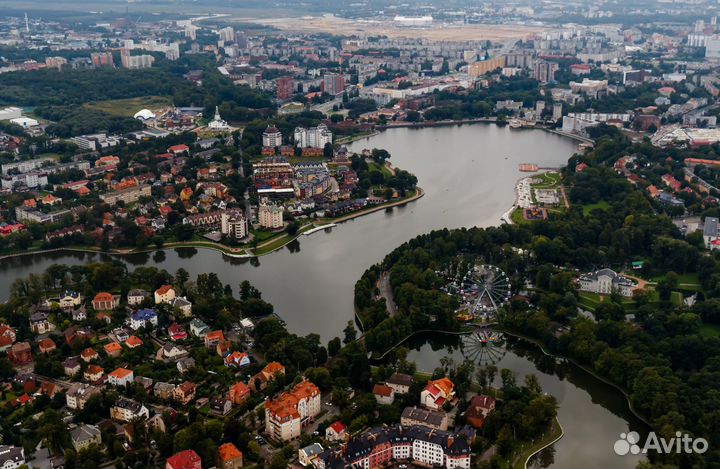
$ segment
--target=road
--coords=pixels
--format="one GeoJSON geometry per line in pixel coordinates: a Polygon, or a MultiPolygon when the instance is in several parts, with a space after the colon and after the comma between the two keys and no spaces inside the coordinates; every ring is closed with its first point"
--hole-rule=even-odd
{"type": "Polygon", "coordinates": [[[388,272],[383,272],[378,280],[377,285],[380,292],[380,296],[386,300],[386,307],[389,315],[392,317],[396,314],[397,310],[397,306],[394,300],[388,272]]]}

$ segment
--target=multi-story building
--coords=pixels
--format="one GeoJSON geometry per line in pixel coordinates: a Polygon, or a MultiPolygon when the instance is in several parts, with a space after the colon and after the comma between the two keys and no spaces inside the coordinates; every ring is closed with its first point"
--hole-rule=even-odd
{"type": "Polygon", "coordinates": [[[115,386],[124,386],[132,382],[134,378],[134,375],[133,371],[125,368],[118,368],[112,372],[108,374],[108,384],[115,386]]]}
{"type": "Polygon", "coordinates": [[[263,201],[259,206],[258,217],[260,227],[268,229],[278,229],[283,227],[283,207],[263,201]]]}
{"type": "Polygon", "coordinates": [[[263,147],[270,147],[274,148],[282,145],[282,134],[276,127],[272,126],[268,126],[262,135],[263,147]]]}
{"type": "Polygon", "coordinates": [[[534,78],[542,83],[546,83],[555,80],[555,74],[559,68],[558,63],[554,62],[540,61],[535,64],[534,73],[534,78]]]}
{"type": "Polygon", "coordinates": [[[249,232],[248,229],[248,221],[241,211],[237,210],[225,211],[221,214],[221,233],[231,239],[240,240],[247,237],[249,232]]]}
{"type": "Polygon", "coordinates": [[[149,411],[147,407],[136,401],[123,397],[119,397],[114,406],[112,406],[110,414],[113,419],[125,422],[130,422],[136,418],[147,419],[149,416],[149,411]]]}
{"type": "Polygon", "coordinates": [[[635,283],[627,277],[618,274],[612,270],[607,268],[592,272],[586,273],[579,277],[578,282],[580,290],[600,294],[610,294],[616,292],[623,296],[628,297],[632,296],[633,292],[636,287],[635,283]]]}
{"type": "Polygon", "coordinates": [[[139,55],[134,56],[130,55],[130,50],[124,48],[121,51],[121,62],[124,68],[133,69],[151,68],[154,63],[155,59],[152,55],[147,54],[139,55]]]}
{"type": "Polygon", "coordinates": [[[443,411],[437,411],[424,409],[416,407],[406,407],[402,412],[400,421],[401,425],[408,427],[416,425],[420,425],[439,430],[447,430],[448,426],[448,421],[447,414],[443,411]]]}
{"type": "Polygon", "coordinates": [[[322,91],[323,91],[333,96],[335,96],[343,92],[345,88],[345,81],[344,76],[340,74],[330,73],[326,73],[323,78],[322,87],[322,91]]]}
{"type": "Polygon", "coordinates": [[[446,402],[450,402],[455,397],[454,388],[454,384],[449,378],[442,378],[440,379],[428,381],[428,383],[421,393],[420,398],[421,405],[425,406],[427,408],[436,410],[442,408],[446,402]]]}
{"type": "Polygon", "coordinates": [[[320,124],[316,127],[312,128],[297,127],[294,132],[294,141],[297,146],[303,148],[324,148],[327,143],[332,143],[332,134],[324,124],[320,124]]]}
{"type": "Polygon", "coordinates": [[[120,201],[124,202],[126,204],[134,203],[142,197],[152,197],[151,186],[148,184],[141,185],[124,189],[113,191],[100,195],[100,199],[104,202],[110,205],[113,205],[120,201]]]}
{"type": "Polygon", "coordinates": [[[116,146],[120,143],[120,138],[113,136],[109,136],[105,133],[99,133],[95,134],[91,134],[72,137],[70,140],[83,150],[95,151],[116,146]]]}
{"type": "Polygon", "coordinates": [[[94,68],[98,68],[106,66],[114,67],[114,60],[112,52],[97,52],[95,53],[91,53],[90,57],[94,68]]]}
{"type": "Polygon", "coordinates": [[[22,447],[18,447],[6,445],[0,445],[0,461],[2,464],[2,469],[16,469],[26,464],[25,463],[24,449],[22,447]]]}
{"type": "Polygon", "coordinates": [[[33,189],[37,187],[47,186],[48,182],[47,173],[43,171],[30,171],[30,172],[19,174],[8,174],[7,176],[3,176],[0,183],[3,189],[13,189],[18,186],[24,186],[29,189],[33,189]]]}
{"type": "Polygon", "coordinates": [[[73,383],[66,393],[66,404],[68,408],[75,410],[82,410],[87,402],[92,396],[100,393],[100,389],[92,385],[81,383],[73,383]]]}
{"type": "Polygon", "coordinates": [[[294,87],[294,79],[290,76],[284,76],[278,78],[276,82],[276,95],[278,100],[287,100],[292,98],[295,92],[294,87]]]}
{"type": "Polygon", "coordinates": [[[158,316],[156,312],[152,309],[141,309],[131,315],[130,320],[130,327],[135,330],[137,330],[142,327],[152,327],[157,326],[158,322],[158,316]]]}
{"type": "Polygon", "coordinates": [[[266,433],[278,441],[288,441],[299,437],[303,426],[314,419],[319,413],[321,409],[321,394],[319,388],[309,381],[302,381],[289,391],[282,394],[276,399],[266,401],[265,406],[266,433]]]}
{"type": "Polygon", "coordinates": [[[447,469],[469,469],[471,456],[470,444],[467,439],[456,434],[420,426],[398,427],[375,429],[366,432],[356,438],[351,439],[346,445],[337,450],[326,450],[314,462],[318,469],[343,469],[347,467],[366,469],[380,469],[394,462],[409,462],[424,467],[441,467],[447,469]]]}

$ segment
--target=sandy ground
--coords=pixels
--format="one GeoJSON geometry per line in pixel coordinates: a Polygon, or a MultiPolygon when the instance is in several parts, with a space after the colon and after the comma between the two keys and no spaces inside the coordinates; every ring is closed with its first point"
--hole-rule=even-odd
{"type": "Polygon", "coordinates": [[[510,39],[520,39],[532,34],[550,29],[550,28],[519,25],[484,25],[480,24],[464,25],[447,25],[437,22],[428,28],[405,28],[395,27],[390,23],[384,23],[353,20],[331,16],[323,17],[284,18],[233,18],[239,22],[249,22],[273,27],[282,30],[300,33],[317,33],[321,32],[348,35],[365,35],[372,36],[383,35],[394,38],[422,38],[437,41],[471,41],[480,40],[503,41],[510,39]]]}

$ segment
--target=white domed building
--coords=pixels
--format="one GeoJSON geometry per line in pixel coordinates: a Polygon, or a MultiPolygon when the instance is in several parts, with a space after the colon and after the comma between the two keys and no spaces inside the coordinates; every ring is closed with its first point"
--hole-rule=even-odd
{"type": "Polygon", "coordinates": [[[134,115],[134,118],[139,120],[144,121],[152,120],[156,118],[156,115],[151,111],[147,109],[142,109],[134,115]]]}

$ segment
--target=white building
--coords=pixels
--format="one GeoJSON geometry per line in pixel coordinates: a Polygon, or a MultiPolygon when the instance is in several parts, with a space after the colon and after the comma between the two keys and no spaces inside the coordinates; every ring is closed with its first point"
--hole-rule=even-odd
{"type": "Polygon", "coordinates": [[[17,107],[7,107],[0,110],[0,121],[10,120],[22,117],[22,109],[17,107]]]}
{"type": "Polygon", "coordinates": [[[283,227],[283,208],[280,206],[266,202],[262,202],[259,207],[258,215],[260,227],[268,229],[278,229],[283,227]]]}
{"type": "Polygon", "coordinates": [[[0,445],[0,469],[15,469],[25,464],[24,448],[18,447],[6,445],[0,445]]]}
{"type": "Polygon", "coordinates": [[[628,297],[632,296],[633,291],[636,287],[635,283],[628,278],[618,274],[612,270],[608,268],[584,274],[578,280],[580,290],[600,294],[610,294],[616,291],[623,296],[628,297]]]}
{"type": "Polygon", "coordinates": [[[226,121],[222,119],[219,113],[219,109],[216,105],[216,109],[214,117],[212,121],[208,123],[208,129],[216,131],[225,131],[232,130],[232,127],[228,125],[226,121]]]}
{"type": "Polygon", "coordinates": [[[264,132],[262,138],[264,147],[277,147],[282,145],[282,134],[276,127],[272,126],[268,126],[264,132]]]}
{"type": "Polygon", "coordinates": [[[248,219],[239,211],[226,211],[221,214],[221,233],[226,236],[233,239],[240,240],[246,238],[248,235],[248,219]]]}
{"type": "Polygon", "coordinates": [[[146,419],[149,418],[149,412],[148,408],[136,401],[122,397],[120,397],[111,409],[111,418],[125,422],[130,422],[136,418],[146,419]]]}
{"type": "Polygon", "coordinates": [[[314,148],[324,148],[327,143],[332,143],[332,134],[324,124],[320,124],[316,127],[312,128],[297,127],[294,132],[294,139],[296,146],[303,148],[311,147],[314,148]]]}

